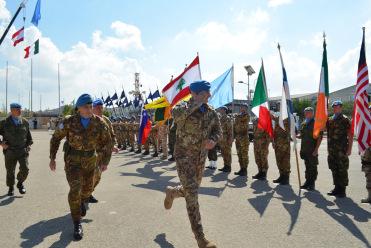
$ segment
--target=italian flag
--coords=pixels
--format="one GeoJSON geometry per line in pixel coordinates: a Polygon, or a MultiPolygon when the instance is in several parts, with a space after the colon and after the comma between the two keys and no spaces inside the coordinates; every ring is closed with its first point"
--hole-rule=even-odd
{"type": "Polygon", "coordinates": [[[201,75],[198,55],[193,61],[179,76],[174,79],[163,88],[162,92],[171,106],[175,105],[180,101],[190,95],[189,85],[195,81],[201,80],[201,75]]]}
{"type": "Polygon", "coordinates": [[[35,55],[39,53],[39,40],[40,39],[36,40],[33,44],[29,46],[24,49],[25,53],[24,59],[25,57],[25,59],[30,57],[30,55],[35,55]]]}
{"type": "Polygon", "coordinates": [[[265,75],[263,62],[262,60],[262,64],[257,81],[253,100],[252,105],[252,111],[258,118],[258,128],[265,130],[273,139],[273,132],[271,116],[270,114],[268,101],[268,97],[266,85],[265,75]]]}
{"type": "Polygon", "coordinates": [[[317,103],[315,117],[315,122],[314,126],[313,135],[314,138],[318,138],[321,131],[325,129],[327,121],[328,115],[328,103],[329,91],[328,68],[327,59],[326,42],[324,38],[323,47],[323,51],[322,66],[321,70],[320,79],[319,90],[317,98],[317,103]]]}

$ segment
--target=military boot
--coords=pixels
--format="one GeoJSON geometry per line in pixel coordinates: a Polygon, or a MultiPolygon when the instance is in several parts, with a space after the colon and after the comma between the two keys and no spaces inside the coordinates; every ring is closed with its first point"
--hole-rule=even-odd
{"type": "Polygon", "coordinates": [[[78,241],[82,239],[83,237],[83,229],[80,221],[76,221],[75,223],[74,221],[74,231],[73,236],[76,241],[78,241]]]}
{"type": "Polygon", "coordinates": [[[300,185],[300,189],[307,189],[309,184],[309,182],[307,179],[304,184],[301,186],[300,185]]]}
{"type": "Polygon", "coordinates": [[[284,175],[279,183],[281,185],[289,185],[289,180],[290,182],[289,178],[289,175],[284,175]]]}
{"type": "Polygon", "coordinates": [[[134,152],[135,151],[133,147],[128,151],[130,152],[134,152]]]}
{"type": "Polygon", "coordinates": [[[368,197],[365,198],[361,200],[361,203],[371,203],[371,191],[369,188],[368,193],[368,197]]]}
{"type": "Polygon", "coordinates": [[[91,203],[98,203],[98,200],[92,195],[88,198],[88,202],[91,203]]]}
{"type": "Polygon", "coordinates": [[[139,149],[134,153],[139,154],[141,153],[141,149],[139,149]]]}
{"type": "Polygon", "coordinates": [[[173,202],[175,198],[175,196],[172,188],[168,187],[167,187],[165,192],[166,194],[165,200],[164,201],[164,205],[165,209],[169,210],[170,209],[171,209],[173,202]]]}
{"type": "Polygon", "coordinates": [[[201,248],[217,248],[217,247],[214,243],[210,241],[205,238],[199,238],[201,239],[197,239],[198,247],[201,248]]]}
{"type": "Polygon", "coordinates": [[[327,193],[327,195],[332,196],[336,196],[338,194],[339,188],[336,184],[334,188],[334,189],[327,193]]]}
{"type": "Polygon", "coordinates": [[[338,192],[335,196],[339,198],[343,198],[346,197],[346,187],[341,186],[343,187],[341,187],[339,186],[338,192]]]}
{"type": "Polygon", "coordinates": [[[6,195],[10,196],[14,196],[14,188],[12,185],[10,188],[9,186],[8,194],[6,195]]]}
{"type": "Polygon", "coordinates": [[[257,174],[252,177],[253,179],[262,180],[266,180],[266,174],[268,173],[261,171],[260,170],[257,174]]]}
{"type": "Polygon", "coordinates": [[[218,170],[226,173],[230,173],[231,171],[231,166],[224,165],[224,167],[218,170]]]}
{"type": "Polygon", "coordinates": [[[174,156],[172,156],[167,160],[170,161],[175,161],[175,160],[174,156]]]}
{"type": "Polygon", "coordinates": [[[149,151],[148,150],[144,152],[143,155],[149,155],[149,151]]]}
{"type": "Polygon", "coordinates": [[[273,183],[280,183],[282,181],[282,177],[284,176],[280,175],[277,179],[273,180],[273,183]]]}
{"type": "Polygon", "coordinates": [[[315,181],[310,181],[306,189],[309,191],[314,191],[315,189],[315,181]]]}
{"type": "Polygon", "coordinates": [[[242,176],[247,176],[247,169],[245,168],[241,168],[240,171],[234,173],[235,175],[242,176]]]}
{"type": "Polygon", "coordinates": [[[154,157],[158,157],[158,153],[156,152],[151,156],[154,157]]]}
{"type": "Polygon", "coordinates": [[[17,188],[18,188],[20,194],[26,194],[26,190],[23,184],[18,182],[17,184],[17,188]]]}
{"type": "Polygon", "coordinates": [[[86,206],[84,202],[82,202],[81,205],[81,217],[85,217],[87,212],[86,206]]]}

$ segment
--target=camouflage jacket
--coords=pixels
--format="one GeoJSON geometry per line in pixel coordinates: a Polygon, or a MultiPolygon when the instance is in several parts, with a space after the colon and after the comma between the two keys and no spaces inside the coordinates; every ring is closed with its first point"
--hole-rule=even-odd
{"type": "Polygon", "coordinates": [[[328,118],[327,124],[328,146],[328,148],[329,152],[334,151],[332,150],[346,152],[348,148],[348,135],[350,131],[351,125],[351,123],[347,116],[340,114],[336,119],[334,115],[328,118]]]}
{"type": "Polygon", "coordinates": [[[315,123],[314,119],[311,119],[307,124],[306,121],[304,121],[302,122],[300,128],[301,147],[300,154],[309,154],[311,155],[314,151],[317,145],[317,139],[316,139],[313,137],[314,121],[315,123]]]}
{"type": "MultiPolygon", "coordinates": [[[[111,144],[112,149],[113,148],[117,142],[115,133],[113,127],[112,123],[111,122],[108,117],[107,117],[103,115],[102,118],[103,120],[106,124],[108,128],[109,134],[110,132],[111,142],[112,140],[111,144]]],[[[118,124],[121,126],[121,123],[118,124]]]]}
{"type": "Polygon", "coordinates": [[[271,138],[268,133],[264,130],[260,128],[258,128],[258,122],[257,119],[254,123],[254,143],[258,142],[263,143],[272,141],[271,140],[271,138]]]}
{"type": "Polygon", "coordinates": [[[203,111],[201,111],[200,106],[195,104],[192,97],[186,106],[178,106],[174,108],[172,113],[174,121],[177,125],[175,151],[175,158],[184,158],[197,157],[201,160],[205,158],[207,154],[207,151],[205,147],[205,142],[209,139],[218,142],[222,134],[222,133],[218,116],[214,109],[210,106],[206,104],[202,104],[203,111]]]}
{"type": "Polygon", "coordinates": [[[3,138],[1,142],[0,143],[4,143],[8,145],[10,147],[7,149],[23,149],[33,144],[33,142],[29,127],[29,124],[27,120],[23,118],[21,118],[21,124],[17,125],[15,125],[13,121],[11,115],[4,120],[0,122],[0,134],[3,138]]]}
{"type": "Polygon", "coordinates": [[[245,114],[240,114],[242,113],[235,115],[234,128],[234,136],[235,138],[248,137],[248,133],[250,117],[247,113],[245,114]]]}
{"type": "Polygon", "coordinates": [[[274,144],[276,143],[280,144],[281,143],[285,143],[290,142],[290,136],[289,127],[289,123],[288,118],[283,120],[283,122],[285,129],[282,129],[279,124],[279,117],[275,117],[274,115],[273,119],[275,122],[275,126],[273,131],[274,135],[274,144]]]}
{"type": "Polygon", "coordinates": [[[80,121],[80,117],[79,113],[74,115],[66,118],[59,124],[54,133],[51,139],[50,144],[50,159],[55,159],[61,141],[64,137],[72,149],[79,151],[96,151],[101,159],[101,163],[107,166],[110,160],[112,149],[111,145],[112,143],[110,134],[107,126],[102,118],[98,116],[93,115],[87,128],[85,130],[80,121]]]}
{"type": "Polygon", "coordinates": [[[222,142],[229,142],[227,141],[233,139],[233,123],[231,117],[226,114],[221,114],[220,116],[220,120],[221,128],[223,133],[222,136],[222,142]]]}

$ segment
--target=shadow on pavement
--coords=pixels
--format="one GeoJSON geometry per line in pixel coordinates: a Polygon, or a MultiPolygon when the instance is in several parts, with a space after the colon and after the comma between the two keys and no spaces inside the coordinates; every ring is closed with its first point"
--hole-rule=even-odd
{"type": "MultiPolygon", "coordinates": [[[[70,214],[65,214],[67,215],[45,221],[41,221],[28,227],[20,234],[22,239],[26,239],[19,246],[23,248],[36,247],[40,247],[40,244],[48,237],[60,233],[60,239],[54,243],[49,247],[53,248],[57,248],[66,247],[73,241],[72,233],[73,235],[73,227],[71,218],[70,214]]],[[[92,220],[86,219],[81,222],[88,223],[92,222],[92,220]]]]}
{"type": "Polygon", "coordinates": [[[13,203],[15,199],[19,199],[24,197],[20,196],[14,196],[8,197],[6,193],[5,195],[1,196],[0,197],[0,207],[8,205],[12,203],[12,201],[13,203]],[[7,197],[9,198],[6,198],[7,197]]]}
{"type": "Polygon", "coordinates": [[[158,234],[154,240],[156,244],[157,243],[161,248],[174,248],[174,247],[171,243],[166,240],[166,234],[164,233],[160,234],[158,234]]]}
{"type": "Polygon", "coordinates": [[[365,246],[369,248],[371,247],[369,241],[361,231],[353,222],[348,216],[349,215],[353,216],[356,221],[361,222],[367,222],[371,218],[371,214],[367,211],[358,206],[352,199],[348,198],[340,199],[336,199],[334,204],[333,202],[329,201],[322,195],[309,192],[304,193],[304,195],[310,202],[314,203],[316,207],[321,209],[327,214],[341,225],[347,230],[355,237],[365,244],[365,246]],[[336,205],[339,208],[332,208],[336,205]]]}
{"type": "Polygon", "coordinates": [[[254,198],[252,198],[248,199],[248,201],[255,210],[259,213],[260,217],[262,217],[270,202],[273,197],[274,193],[274,189],[269,186],[268,181],[265,181],[255,180],[251,183],[251,187],[254,191],[252,193],[258,195],[254,198]]]}

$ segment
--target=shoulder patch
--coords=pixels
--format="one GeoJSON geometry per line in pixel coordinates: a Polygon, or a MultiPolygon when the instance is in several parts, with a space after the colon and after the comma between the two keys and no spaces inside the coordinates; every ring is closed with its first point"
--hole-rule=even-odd
{"type": "Polygon", "coordinates": [[[64,127],[64,125],[62,121],[58,126],[58,127],[61,131],[64,127]]]}

